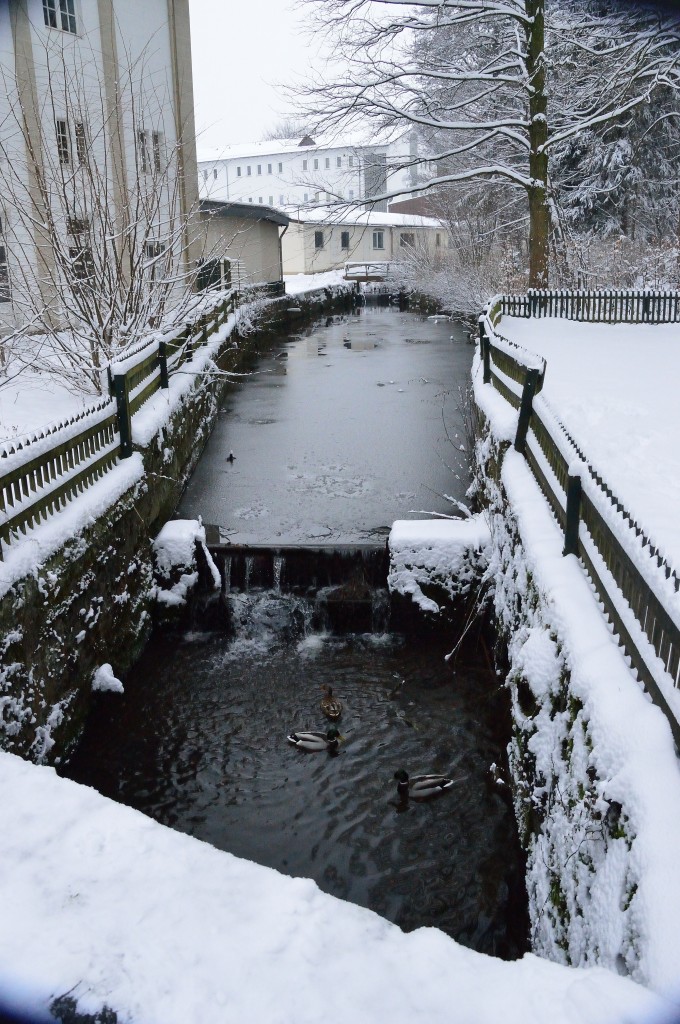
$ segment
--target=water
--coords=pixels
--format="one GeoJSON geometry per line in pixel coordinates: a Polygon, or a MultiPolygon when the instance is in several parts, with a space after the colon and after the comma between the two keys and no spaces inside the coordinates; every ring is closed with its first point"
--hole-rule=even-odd
{"type": "Polygon", "coordinates": [[[457,325],[390,308],[368,306],[352,314],[325,319],[293,335],[281,335],[271,354],[260,358],[254,372],[229,390],[221,415],[179,507],[178,515],[218,525],[226,539],[243,544],[362,542],[381,538],[396,518],[422,518],[421,511],[452,512],[446,494],[462,500],[468,482],[467,457],[458,447],[463,444],[458,389],[468,380],[473,351],[465,332],[457,325]],[[227,461],[232,450],[236,460],[227,461]]]}
{"type": "MultiPolygon", "coordinates": [[[[125,694],[98,694],[82,742],[63,773],[172,827],[287,874],[314,878],[323,890],[372,909],[406,929],[432,924],[476,950],[511,958],[525,953],[528,930],[522,860],[507,794],[491,777],[489,766],[502,763],[510,726],[507,699],[481,650],[457,665],[445,662],[446,641],[384,633],[334,636],[324,631],[323,591],[316,604],[279,590],[292,571],[280,554],[272,567],[273,591],[249,592],[261,574],[252,555],[237,569],[225,554],[225,572],[243,592],[229,592],[231,628],[227,631],[156,636],[125,683],[125,694]],[[319,703],[326,683],[346,706],[339,726],[345,739],[337,755],[301,753],[285,741],[291,730],[327,728],[319,703]],[[400,804],[393,775],[401,767],[410,773],[447,772],[464,780],[432,802],[400,804]]],[[[219,526],[225,540],[253,545],[379,542],[395,518],[421,516],[418,510],[451,511],[446,494],[463,499],[467,473],[461,462],[458,386],[467,380],[472,349],[455,325],[371,307],[358,316],[333,318],[282,340],[272,356],[260,357],[257,372],[233,389],[178,512],[219,526]]],[[[385,611],[377,601],[372,627],[380,630],[385,611]]]]}
{"type": "Polygon", "coordinates": [[[509,723],[506,697],[481,657],[455,669],[445,662],[443,645],[386,634],[340,636],[309,632],[312,608],[290,594],[232,594],[235,636],[201,632],[156,638],[126,682],[125,695],[100,694],[84,737],[65,774],[170,826],[226,850],[291,875],[314,878],[323,890],[374,910],[408,930],[423,925],[435,925],[463,943],[481,951],[512,958],[526,951],[522,863],[509,804],[488,771],[492,762],[501,763],[509,723]],[[337,756],[300,752],[285,741],[290,730],[327,728],[320,706],[323,684],[330,684],[345,706],[339,726],[345,739],[337,756]],[[397,798],[393,773],[402,766],[412,774],[444,771],[464,780],[433,802],[401,804],[397,798]]]}

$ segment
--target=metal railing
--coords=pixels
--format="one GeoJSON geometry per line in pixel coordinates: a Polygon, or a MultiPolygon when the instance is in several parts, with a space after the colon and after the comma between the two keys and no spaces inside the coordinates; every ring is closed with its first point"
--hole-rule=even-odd
{"type": "Polygon", "coordinates": [[[673,322],[680,304],[680,293],[627,293],[626,306],[620,301],[622,293],[602,293],[600,302],[596,293],[573,293],[573,302],[562,292],[547,292],[518,296],[497,296],[489,302],[479,320],[480,352],[484,382],[492,385],[519,413],[514,446],[525,458],[564,534],[564,555],[575,554],[589,577],[637,677],[668,718],[676,745],[680,750],[680,722],[659,684],[659,675],[664,673],[674,688],[680,687],[680,576],[614,494],[541,394],[546,368],[545,360],[503,338],[497,329],[502,315],[531,316],[526,310],[541,309],[540,315],[561,315],[545,309],[578,312],[579,320],[605,312],[601,322],[614,322],[609,316],[632,323],[673,322]],[[607,304],[611,295],[619,304],[607,304]],[[641,320],[632,319],[638,310],[641,320]]]}

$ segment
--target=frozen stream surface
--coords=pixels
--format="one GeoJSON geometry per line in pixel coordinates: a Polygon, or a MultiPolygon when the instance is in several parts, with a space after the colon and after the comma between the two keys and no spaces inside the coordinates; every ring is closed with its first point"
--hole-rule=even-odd
{"type": "Polygon", "coordinates": [[[220,526],[224,537],[241,544],[373,541],[386,535],[395,518],[422,518],[421,511],[452,512],[444,494],[464,498],[467,457],[460,450],[459,388],[468,382],[473,350],[464,331],[455,324],[389,308],[367,306],[353,314],[330,318],[292,335],[283,335],[270,355],[261,357],[253,374],[231,389],[216,427],[179,507],[178,516],[220,526]]]}

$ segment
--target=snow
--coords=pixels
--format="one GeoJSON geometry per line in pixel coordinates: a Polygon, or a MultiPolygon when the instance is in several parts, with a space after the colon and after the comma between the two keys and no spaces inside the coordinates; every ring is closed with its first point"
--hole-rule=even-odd
{"type": "Polygon", "coordinates": [[[334,270],[317,274],[302,274],[284,276],[286,295],[297,295],[339,285],[346,285],[343,270],[334,270]]]}
{"type": "Polygon", "coordinates": [[[124,693],[124,688],[122,683],[114,674],[113,669],[110,663],[105,663],[98,667],[93,674],[92,687],[92,691],[106,691],[124,693]]]}
{"type": "Polygon", "coordinates": [[[671,1004],[632,982],[600,969],[572,970],[529,955],[511,964],[465,949],[436,929],[422,928],[408,934],[371,912],[322,893],[311,880],[286,877],[173,831],[84,787],[58,777],[52,769],[29,764],[10,754],[0,753],[0,860],[4,866],[0,876],[0,994],[39,1012],[55,998],[69,992],[82,1013],[96,1013],[106,1004],[123,1020],[215,1024],[249,1020],[257,1024],[315,1024],[322,1019],[378,1024],[451,1024],[452,1020],[473,1024],[617,1024],[670,1019],[671,1004]]]}
{"type": "MultiPolygon", "coordinates": [[[[679,995],[680,983],[680,768],[668,722],[638,684],[576,557],[562,555],[563,535],[523,456],[510,447],[503,457],[501,478],[510,513],[493,521],[490,570],[496,581],[496,614],[509,631],[510,684],[526,680],[536,701],[536,709],[524,712],[515,698],[513,714],[535,763],[535,779],[544,781],[547,823],[529,842],[528,882],[534,948],[556,960],[564,960],[566,949],[573,964],[602,963],[614,970],[624,969],[658,991],[679,995]],[[614,803],[621,805],[625,818],[620,837],[607,836],[600,819],[614,803]],[[549,918],[555,877],[566,909],[549,918]],[[566,710],[562,690],[566,677],[569,685],[566,710]],[[515,522],[521,544],[512,538],[511,524],[515,522]]],[[[479,354],[473,364],[474,397],[490,422],[491,436],[483,442],[479,457],[488,459],[491,440],[508,441],[509,418],[492,386],[483,384],[479,354]]],[[[571,354],[563,365],[576,391],[582,378],[584,363],[571,354]]],[[[548,364],[546,382],[559,375],[550,352],[542,345],[548,364]]],[[[583,447],[589,452],[591,438],[580,421],[583,447]]],[[[566,334],[577,324],[566,323],[559,327],[566,334]]],[[[525,801],[542,798],[536,790],[525,801]]]]}
{"type": "Polygon", "coordinates": [[[543,393],[590,461],[638,523],[673,565],[680,567],[680,520],[676,512],[680,504],[680,450],[677,443],[677,382],[680,378],[679,324],[614,325],[585,323],[557,318],[523,318],[503,316],[497,329],[504,337],[543,356],[548,364],[543,393]]]}
{"type": "Polygon", "coordinates": [[[167,521],[153,542],[156,573],[162,584],[156,588],[156,601],[168,607],[179,607],[185,605],[188,595],[198,582],[198,571],[196,559],[196,544],[201,546],[212,576],[214,589],[221,589],[221,577],[207,547],[205,530],[200,520],[178,520],[167,521]],[[170,583],[169,587],[165,586],[166,581],[170,583]]]}
{"type": "Polygon", "coordinates": [[[450,599],[469,586],[477,571],[469,562],[477,563],[490,541],[489,527],[484,515],[480,513],[466,519],[422,520],[399,520],[394,522],[388,540],[390,563],[388,586],[391,591],[410,596],[414,603],[423,611],[435,614],[440,613],[440,604],[423,593],[422,586],[439,587],[450,599]]]}
{"type": "Polygon", "coordinates": [[[371,211],[359,210],[351,206],[346,207],[340,205],[327,207],[319,206],[310,207],[288,206],[283,209],[293,221],[304,223],[327,223],[370,227],[381,226],[442,228],[442,222],[435,218],[406,213],[371,211]]]}

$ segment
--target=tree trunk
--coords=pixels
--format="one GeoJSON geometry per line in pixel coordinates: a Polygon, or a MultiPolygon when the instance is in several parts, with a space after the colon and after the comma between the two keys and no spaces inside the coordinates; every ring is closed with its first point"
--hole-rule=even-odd
{"type": "Polygon", "coordinates": [[[526,30],[527,41],[526,66],[529,83],[529,140],[530,144],[529,171],[531,182],[528,193],[529,201],[529,286],[533,288],[544,288],[548,285],[549,267],[550,211],[548,201],[548,155],[547,151],[548,131],[545,56],[545,0],[525,0],[526,15],[530,20],[526,30]]]}

